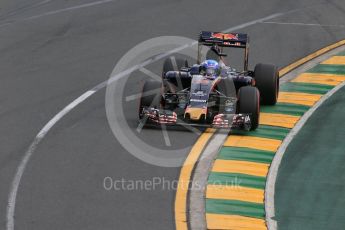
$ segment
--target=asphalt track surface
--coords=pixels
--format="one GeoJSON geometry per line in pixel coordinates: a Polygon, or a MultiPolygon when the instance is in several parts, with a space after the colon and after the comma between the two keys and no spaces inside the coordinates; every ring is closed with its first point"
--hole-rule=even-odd
{"type": "MultiPolygon", "coordinates": [[[[273,63],[282,67],[320,48],[344,38],[345,4],[342,0],[324,1],[272,1],[258,2],[248,1],[218,1],[216,5],[211,1],[161,1],[157,0],[137,1],[128,0],[106,1],[61,1],[5,0],[0,3],[0,149],[0,229],[6,229],[6,210],[11,183],[24,154],[38,132],[50,119],[68,104],[86,91],[108,78],[117,61],[136,44],[150,38],[167,35],[195,38],[200,30],[222,30],[277,13],[287,13],[269,21],[275,23],[259,23],[242,29],[238,32],[247,32],[251,37],[250,63],[252,67],[258,62],[273,63]]],[[[163,168],[144,163],[125,151],[113,136],[107,121],[104,104],[105,90],[101,90],[72,111],[54,126],[33,154],[22,177],[18,192],[15,213],[15,229],[174,229],[174,190],[162,190],[108,191],[103,188],[104,177],[131,180],[151,180],[156,177],[177,181],[180,168],[163,168]]],[[[168,131],[173,147],[178,144],[191,147],[198,136],[190,132],[168,131]]],[[[156,130],[145,130],[151,144],[165,148],[161,132],[156,130]]],[[[126,118],[133,121],[136,116],[136,107],[134,102],[126,109],[133,112],[126,118]]],[[[130,79],[133,92],[139,92],[138,79],[130,79]]]]}
{"type": "Polygon", "coordinates": [[[343,164],[345,157],[344,153],[345,145],[344,141],[345,133],[342,124],[345,112],[343,106],[340,106],[345,98],[345,89],[342,88],[321,106],[312,116],[291,143],[287,149],[280,167],[277,180],[275,201],[276,205],[276,219],[278,223],[278,228],[282,230],[287,229],[301,229],[306,230],[313,229],[343,229],[345,224],[343,207],[345,203],[344,186],[343,182],[345,173],[343,164]]]}

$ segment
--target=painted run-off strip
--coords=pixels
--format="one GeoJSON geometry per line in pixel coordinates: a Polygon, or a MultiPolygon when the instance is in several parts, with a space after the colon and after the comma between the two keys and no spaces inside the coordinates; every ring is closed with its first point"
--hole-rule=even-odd
{"type": "MultiPolygon", "coordinates": [[[[206,209],[207,225],[209,229],[260,229],[253,226],[248,228],[252,219],[240,223],[231,217],[238,215],[248,219],[248,215],[253,209],[248,203],[255,205],[259,203],[263,203],[264,198],[259,199],[260,195],[264,193],[264,188],[260,187],[265,179],[266,174],[262,174],[264,166],[259,164],[255,171],[249,165],[250,170],[243,171],[248,165],[257,164],[258,158],[255,153],[250,153],[250,150],[258,151],[269,150],[273,157],[274,153],[281,144],[281,140],[288,135],[288,131],[293,128],[303,114],[312,106],[320,100],[322,96],[332,89],[335,85],[341,84],[345,79],[342,75],[345,68],[339,66],[340,60],[344,58],[331,58],[331,61],[326,61],[313,68],[307,73],[302,74],[292,82],[282,87],[282,92],[279,97],[279,102],[277,106],[263,107],[260,120],[261,124],[272,126],[285,127],[287,132],[280,134],[280,140],[274,139],[274,136],[270,138],[264,137],[268,139],[266,145],[262,140],[263,136],[256,136],[252,134],[245,136],[230,136],[222,148],[209,176],[207,191],[206,209]],[[249,189],[242,192],[233,188],[228,188],[227,184],[233,181],[239,181],[240,177],[244,178],[251,177],[251,179],[245,179],[245,183],[239,187],[246,187],[249,189]],[[332,83],[324,84],[320,84],[320,81],[316,82],[313,77],[332,83]],[[228,210],[236,210],[239,209],[244,213],[236,213],[228,210]],[[247,207],[240,202],[247,202],[247,207]],[[243,151],[243,157],[238,153],[243,151]],[[240,203],[233,204],[234,200],[240,203]],[[330,63],[336,63],[337,65],[333,65],[330,63]],[[336,78],[337,84],[334,83],[336,78]],[[249,153],[245,152],[249,149],[249,153]]],[[[265,167],[269,168],[270,162],[266,161],[265,167]]],[[[250,216],[260,222],[260,217],[250,216]]],[[[267,228],[264,221],[262,228],[267,228]]],[[[255,132],[260,133],[260,128],[255,132]]],[[[262,154],[265,158],[267,154],[262,154]]],[[[264,206],[261,211],[264,211],[264,206]]]]}
{"type": "Polygon", "coordinates": [[[230,133],[233,135],[240,135],[253,136],[267,138],[281,140],[283,140],[288,133],[289,133],[290,129],[285,128],[281,127],[269,126],[260,124],[260,128],[250,132],[244,131],[239,131],[241,130],[235,131],[235,130],[230,133]]]}
{"type": "Polygon", "coordinates": [[[332,88],[345,80],[345,75],[339,75],[320,73],[305,73],[300,75],[291,82],[298,83],[316,84],[323,85],[328,85],[332,87],[332,88]]]}
{"type": "Polygon", "coordinates": [[[254,149],[245,148],[227,147],[222,147],[217,158],[217,159],[226,160],[232,160],[247,161],[259,163],[266,163],[266,164],[271,162],[274,156],[274,152],[254,149]]]}
{"type": "MultiPolygon", "coordinates": [[[[314,83],[315,84],[309,84],[312,82],[308,81],[307,82],[309,83],[291,81],[293,82],[287,82],[280,86],[280,91],[283,92],[302,92],[310,94],[324,94],[328,92],[329,90],[333,88],[333,86],[329,86],[322,84],[319,85],[314,83]]],[[[262,108],[266,108],[269,106],[265,106],[262,108]]],[[[276,105],[272,107],[277,107],[277,105],[276,105]]],[[[303,74],[299,76],[306,75],[304,74],[303,74]]],[[[303,113],[300,115],[303,115],[304,111],[303,113]]]]}
{"type": "MultiPolygon", "coordinates": [[[[261,107],[261,112],[265,113],[278,114],[285,114],[295,116],[301,116],[307,111],[310,109],[310,106],[300,105],[285,103],[278,103],[274,106],[269,106],[261,107]]],[[[262,128],[261,124],[260,127],[261,128],[262,128]]]]}
{"type": "Polygon", "coordinates": [[[282,114],[268,113],[262,112],[261,114],[260,112],[260,117],[259,124],[262,125],[274,126],[287,128],[291,128],[296,124],[300,117],[301,116],[296,116],[292,115],[282,114]]]}
{"type": "Polygon", "coordinates": [[[287,103],[301,105],[311,106],[315,104],[321,97],[323,95],[305,93],[299,92],[281,92],[279,93],[278,102],[281,103],[287,103]]]}
{"type": "Polygon", "coordinates": [[[247,187],[245,187],[238,185],[224,185],[210,184],[207,187],[206,199],[216,199],[235,200],[239,200],[248,202],[259,203],[263,203],[264,199],[264,191],[263,189],[259,189],[247,187]]]}
{"type": "Polygon", "coordinates": [[[261,219],[254,218],[238,215],[227,215],[217,214],[207,213],[206,216],[208,223],[208,229],[224,229],[241,230],[250,229],[261,230],[265,230],[266,228],[265,221],[261,219]]]}
{"type": "Polygon", "coordinates": [[[233,147],[243,147],[256,149],[268,151],[276,151],[281,143],[281,141],[279,140],[267,138],[251,136],[246,136],[232,135],[225,141],[224,146],[233,147]]]}
{"type": "Polygon", "coordinates": [[[233,173],[237,173],[255,176],[262,177],[267,175],[269,164],[265,163],[260,163],[247,161],[229,160],[228,160],[216,159],[213,166],[212,172],[233,173]]]}
{"type": "Polygon", "coordinates": [[[333,74],[337,76],[338,75],[345,75],[345,65],[332,65],[324,64],[320,64],[309,70],[308,69],[308,73],[328,74],[333,74]]]}
{"type": "Polygon", "coordinates": [[[345,65],[345,56],[334,56],[325,61],[320,64],[338,65],[345,65]]]}
{"type": "Polygon", "coordinates": [[[266,177],[253,176],[244,174],[236,173],[213,172],[212,172],[210,172],[208,179],[208,184],[213,185],[211,184],[222,185],[228,185],[234,186],[238,184],[245,187],[260,189],[265,189],[266,177]]]}
{"type": "Polygon", "coordinates": [[[265,218],[264,205],[262,202],[258,203],[243,201],[236,200],[220,199],[206,199],[206,213],[210,213],[228,215],[240,215],[253,218],[263,219],[265,218]]]}

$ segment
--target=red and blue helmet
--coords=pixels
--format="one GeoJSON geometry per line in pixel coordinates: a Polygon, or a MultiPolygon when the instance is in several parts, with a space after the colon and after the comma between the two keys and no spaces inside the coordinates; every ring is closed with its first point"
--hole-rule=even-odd
{"type": "Polygon", "coordinates": [[[205,60],[205,61],[201,63],[201,73],[206,75],[208,77],[212,77],[214,78],[220,75],[221,68],[218,62],[214,60],[205,60]]]}

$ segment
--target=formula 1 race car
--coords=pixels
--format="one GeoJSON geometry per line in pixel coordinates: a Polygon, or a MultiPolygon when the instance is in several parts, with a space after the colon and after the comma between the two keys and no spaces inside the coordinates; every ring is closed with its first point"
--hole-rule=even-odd
{"type": "Polygon", "coordinates": [[[139,109],[139,115],[140,123],[144,124],[169,125],[187,125],[234,129],[255,130],[258,126],[259,122],[260,104],[271,105],[276,104],[279,90],[279,76],[278,69],[274,65],[262,64],[256,64],[254,71],[248,70],[249,37],[245,34],[231,33],[219,33],[202,31],[199,36],[197,64],[189,66],[187,60],[178,58],[175,59],[167,58],[164,63],[162,74],[162,82],[149,80],[144,83],[139,109]],[[241,48],[245,50],[244,59],[244,70],[240,72],[224,64],[224,58],[226,55],[223,51],[224,47],[241,48]],[[201,61],[201,49],[205,47],[210,47],[205,61],[201,61]]]}

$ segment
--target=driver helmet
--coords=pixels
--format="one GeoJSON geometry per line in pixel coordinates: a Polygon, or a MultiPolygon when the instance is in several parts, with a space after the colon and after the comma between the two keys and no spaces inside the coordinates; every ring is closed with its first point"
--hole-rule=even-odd
{"type": "Polygon", "coordinates": [[[214,60],[207,60],[201,63],[201,74],[206,75],[206,77],[213,78],[215,78],[220,75],[221,70],[220,66],[218,62],[214,60]]]}

